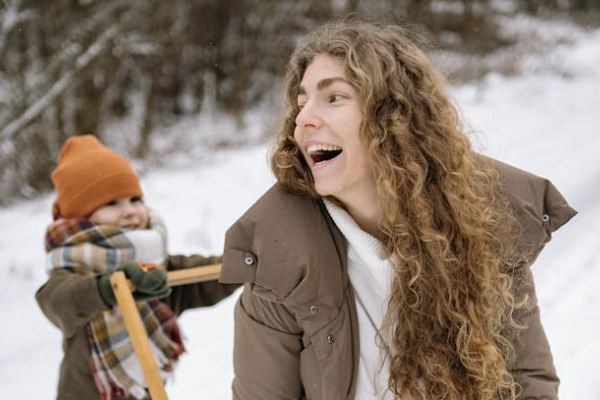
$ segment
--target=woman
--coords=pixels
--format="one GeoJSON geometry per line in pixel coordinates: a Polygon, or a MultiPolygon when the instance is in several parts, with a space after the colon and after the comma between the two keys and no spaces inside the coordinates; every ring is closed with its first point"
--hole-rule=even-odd
{"type": "Polygon", "coordinates": [[[552,233],[575,214],[550,182],[472,152],[441,78],[402,28],[353,22],[331,23],[313,32],[291,57],[286,78],[288,110],[271,162],[278,183],[227,231],[222,282],[246,284],[236,309],[233,394],[238,399],[531,399],[556,399],[558,382],[549,348],[541,326],[529,266],[552,233]]]}

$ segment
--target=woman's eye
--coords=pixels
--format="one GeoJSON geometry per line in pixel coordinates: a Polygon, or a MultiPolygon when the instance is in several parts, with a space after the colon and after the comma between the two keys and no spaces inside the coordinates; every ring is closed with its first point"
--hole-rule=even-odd
{"type": "Polygon", "coordinates": [[[142,202],[142,198],[140,197],[134,197],[130,199],[131,203],[137,203],[142,202]]]}
{"type": "Polygon", "coordinates": [[[334,94],[329,97],[329,102],[332,103],[340,101],[344,99],[344,96],[338,94],[334,94]]]}
{"type": "Polygon", "coordinates": [[[107,202],[106,206],[115,206],[117,204],[116,201],[112,201],[108,203],[107,202]]]}

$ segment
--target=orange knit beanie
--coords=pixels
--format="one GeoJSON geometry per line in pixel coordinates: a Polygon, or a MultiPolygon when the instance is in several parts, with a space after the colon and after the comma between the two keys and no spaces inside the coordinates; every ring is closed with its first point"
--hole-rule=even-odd
{"type": "Polygon", "coordinates": [[[93,135],[71,136],[65,143],[59,155],[58,164],[51,176],[57,193],[57,198],[54,205],[55,218],[59,216],[66,218],[87,217],[97,209],[118,198],[127,196],[138,197],[143,196],[138,176],[128,162],[115,152],[106,147],[93,135]]]}

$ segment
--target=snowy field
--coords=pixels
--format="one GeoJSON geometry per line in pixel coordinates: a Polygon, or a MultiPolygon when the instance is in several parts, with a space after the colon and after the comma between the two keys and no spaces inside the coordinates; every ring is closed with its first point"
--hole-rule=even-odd
{"type": "MultiPolygon", "coordinates": [[[[568,225],[559,230],[535,264],[534,269],[543,320],[562,382],[560,390],[561,400],[600,399],[600,384],[597,367],[600,356],[600,341],[594,336],[600,329],[600,192],[600,31],[579,35],[575,43],[556,48],[546,55],[553,65],[545,69],[544,61],[532,63],[519,78],[507,78],[491,75],[479,83],[454,88],[453,93],[474,136],[474,144],[488,154],[550,179],[580,213],[568,225]]],[[[0,210],[0,321],[0,398],[53,400],[61,354],[61,338],[58,330],[45,319],[34,300],[34,292],[45,280],[43,244],[44,229],[50,220],[51,195],[0,210]]],[[[162,214],[170,230],[170,253],[221,253],[224,231],[274,182],[267,165],[268,145],[211,154],[198,165],[148,171],[141,179],[148,203],[162,214]]],[[[187,339],[188,354],[183,356],[175,381],[166,387],[171,399],[229,399],[232,374],[232,333],[235,295],[213,308],[188,311],[180,320],[187,339]]]]}

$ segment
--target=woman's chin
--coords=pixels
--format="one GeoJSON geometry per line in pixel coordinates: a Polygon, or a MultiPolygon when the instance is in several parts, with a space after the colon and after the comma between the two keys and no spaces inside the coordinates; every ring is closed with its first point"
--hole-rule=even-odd
{"type": "Polygon", "coordinates": [[[337,191],[335,187],[332,183],[333,182],[328,182],[325,180],[318,180],[316,181],[315,182],[315,190],[319,195],[323,197],[328,196],[334,196],[334,198],[337,191]]]}

